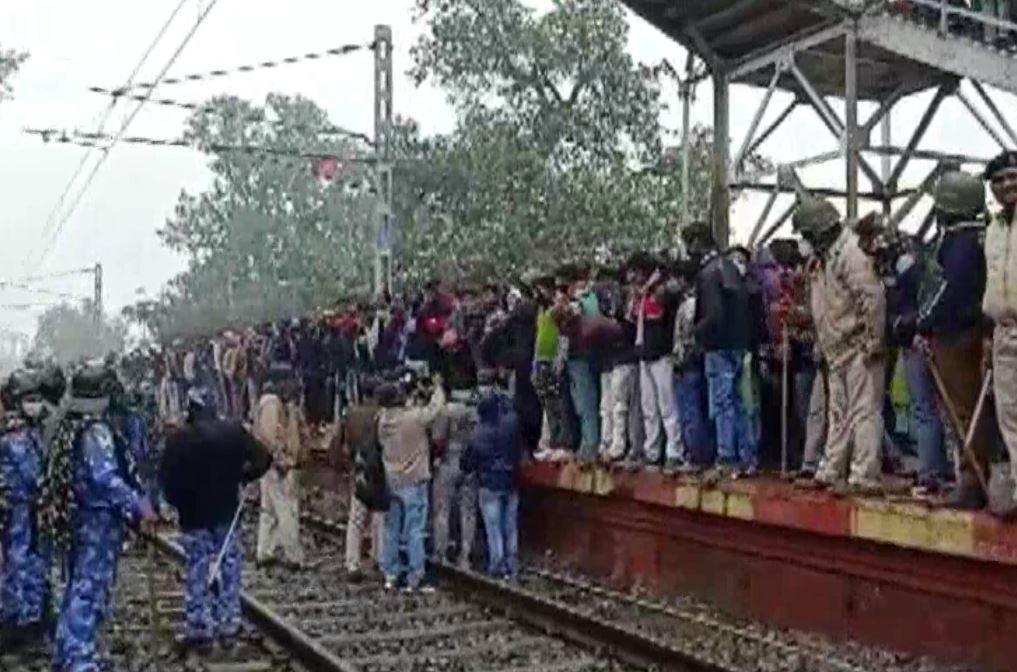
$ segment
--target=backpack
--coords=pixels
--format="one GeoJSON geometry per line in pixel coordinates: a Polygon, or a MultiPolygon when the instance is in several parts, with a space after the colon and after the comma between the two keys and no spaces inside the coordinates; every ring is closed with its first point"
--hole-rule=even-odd
{"type": "Polygon", "coordinates": [[[379,416],[375,415],[373,426],[374,432],[368,447],[358,450],[354,462],[354,495],[359,500],[372,512],[384,512],[388,510],[390,505],[392,496],[388,484],[382,457],[382,450],[378,436],[378,428],[379,416]]]}

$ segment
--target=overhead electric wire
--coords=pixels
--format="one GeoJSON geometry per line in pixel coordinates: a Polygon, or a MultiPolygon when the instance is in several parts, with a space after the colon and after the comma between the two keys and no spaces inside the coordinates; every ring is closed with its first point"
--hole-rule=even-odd
{"type": "Polygon", "coordinates": [[[84,185],[71,205],[65,217],[62,218],[53,234],[47,242],[36,264],[41,265],[47,255],[52,248],[67,222],[74,213],[88,190],[99,170],[104,164],[109,154],[123,136],[130,125],[140,112],[158,84],[182,53],[214,7],[218,4],[219,0],[211,0],[209,6],[199,15],[197,20],[185,36],[183,40],[156,78],[153,87],[149,89],[148,95],[141,101],[137,105],[121,126],[110,145],[104,148],[104,152],[87,177],[84,185]]]}
{"type": "MultiPolygon", "coordinates": [[[[370,155],[351,154],[325,150],[307,150],[299,148],[245,144],[207,143],[199,145],[192,140],[181,138],[154,138],[139,136],[125,136],[120,139],[121,143],[155,147],[183,148],[214,153],[240,153],[252,156],[262,156],[264,161],[293,165],[306,166],[307,162],[336,161],[340,166],[349,164],[368,165],[375,163],[377,159],[370,155]]],[[[25,132],[51,138],[50,142],[57,144],[67,144],[102,148],[106,146],[103,142],[112,142],[113,136],[75,133],[57,129],[25,129],[25,132]]],[[[346,180],[351,185],[362,180],[346,180]]]]}
{"type": "Polygon", "coordinates": [[[185,36],[183,40],[157,76],[147,95],[137,105],[123,123],[109,146],[104,148],[104,152],[87,177],[84,185],[67,212],[66,216],[62,218],[53,234],[47,242],[36,264],[41,265],[47,255],[52,248],[67,222],[74,213],[88,190],[99,170],[104,164],[110,153],[124,135],[160,82],[177,60],[205,20],[220,0],[211,0],[207,8],[199,15],[197,20],[185,36]]]}
{"type": "MultiPolygon", "coordinates": [[[[147,97],[147,103],[152,104],[182,109],[201,114],[210,114],[220,110],[214,103],[197,103],[167,98],[161,98],[147,97]]],[[[303,125],[294,125],[286,127],[297,130],[304,130],[324,134],[341,135],[361,140],[373,146],[374,140],[367,134],[331,124],[318,127],[303,125]]],[[[89,91],[104,95],[132,100],[146,100],[145,96],[133,94],[125,94],[100,87],[89,87],[89,91]]],[[[235,115],[230,117],[241,121],[256,122],[263,122],[278,125],[280,121],[265,119],[263,111],[255,111],[247,115],[235,115]]],[[[45,131],[32,131],[40,133],[46,139],[45,131]]]]}
{"type": "MultiPolygon", "coordinates": [[[[84,167],[93,154],[90,148],[82,157],[70,179],[47,218],[40,236],[45,238],[61,213],[65,202],[73,187],[82,173],[84,167]]],[[[163,24],[155,37],[134,67],[127,79],[125,86],[131,86],[135,78],[166,33],[173,22],[188,0],[179,0],[177,5],[163,24]]],[[[98,133],[103,133],[118,101],[114,97],[101,114],[101,119],[98,123],[98,133]]]]}
{"type": "Polygon", "coordinates": [[[116,91],[117,95],[122,95],[133,89],[151,89],[159,85],[172,85],[202,81],[208,79],[220,78],[239,73],[248,73],[263,69],[270,69],[286,65],[296,64],[304,61],[321,59],[332,56],[342,56],[362,50],[371,50],[375,49],[375,42],[365,43],[347,44],[317,52],[313,52],[272,60],[197,73],[193,73],[171,78],[165,78],[160,81],[140,83],[122,87],[116,91]]]}

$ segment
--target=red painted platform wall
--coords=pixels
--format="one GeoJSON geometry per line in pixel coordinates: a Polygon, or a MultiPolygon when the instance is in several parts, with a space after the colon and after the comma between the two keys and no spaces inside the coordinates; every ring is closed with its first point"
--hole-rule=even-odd
{"type": "Polygon", "coordinates": [[[717,516],[617,497],[600,497],[552,487],[529,485],[523,489],[523,544],[532,552],[552,551],[560,559],[621,587],[641,586],[659,594],[685,594],[700,597],[733,614],[785,626],[970,664],[973,669],[1017,671],[1017,566],[902,548],[870,541],[717,516]]]}

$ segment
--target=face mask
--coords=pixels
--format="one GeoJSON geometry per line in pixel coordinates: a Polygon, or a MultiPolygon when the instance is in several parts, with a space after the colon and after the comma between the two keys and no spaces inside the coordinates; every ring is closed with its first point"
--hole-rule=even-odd
{"type": "Polygon", "coordinates": [[[798,241],[798,248],[799,252],[803,257],[808,258],[814,256],[814,249],[811,243],[803,239],[803,240],[798,241]]]}

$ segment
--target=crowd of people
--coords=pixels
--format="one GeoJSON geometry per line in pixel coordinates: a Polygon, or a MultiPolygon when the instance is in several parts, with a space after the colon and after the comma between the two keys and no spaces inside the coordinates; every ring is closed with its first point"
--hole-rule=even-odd
{"type": "Polygon", "coordinates": [[[411,299],[349,305],[299,320],[227,330],[209,339],[173,342],[164,348],[75,366],[67,377],[56,364],[27,363],[0,388],[0,516],[3,556],[0,633],[5,650],[52,633],[56,672],[96,672],[96,647],[126,529],[171,516],[180,528],[187,560],[184,649],[232,644],[238,632],[242,554],[237,531],[253,487],[259,488],[257,564],[304,567],[299,531],[300,471],[316,438],[351,470],[345,566],[351,581],[365,579],[365,539],[385,588],[424,592],[427,556],[510,580],[518,573],[518,468],[525,459],[717,480],[757,477],[763,470],[795,476],[797,486],[871,495],[906,480],[915,495],[946,506],[978,510],[1002,493],[990,510],[1003,516],[1015,513],[1014,474],[991,466],[998,454],[1008,453],[1011,470],[1017,463],[1017,247],[1012,241],[1017,207],[1017,152],[1005,152],[988,164],[983,178],[955,170],[944,174],[935,189],[935,236],[931,245],[886,228],[874,217],[846,223],[831,203],[803,198],[792,219],[796,236],[756,249],[719,247],[706,223],[685,226],[681,257],[638,252],[614,267],[570,263],[496,284],[450,288],[435,280],[411,299]],[[66,584],[54,625],[46,624],[54,566],[65,568],[66,584]],[[987,216],[985,180],[1000,209],[987,216]]]}

